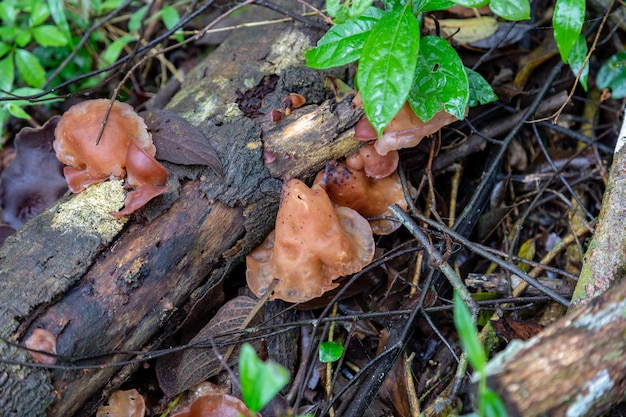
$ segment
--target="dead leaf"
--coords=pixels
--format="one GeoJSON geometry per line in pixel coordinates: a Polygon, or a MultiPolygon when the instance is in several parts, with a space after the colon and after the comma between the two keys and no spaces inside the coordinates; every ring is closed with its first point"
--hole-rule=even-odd
{"type": "Polygon", "coordinates": [[[53,117],[40,128],[24,128],[17,135],[15,141],[16,155],[11,163],[2,173],[0,177],[0,197],[3,220],[15,229],[19,229],[24,223],[42,212],[64,194],[67,190],[67,184],[63,175],[63,165],[56,157],[52,144],[54,137],[54,131],[60,117],[53,117]]]}
{"type": "MultiPolygon", "coordinates": [[[[173,396],[190,388],[196,384],[217,374],[223,367],[211,348],[212,340],[217,344],[236,341],[237,335],[221,336],[221,334],[239,329],[257,303],[250,297],[241,296],[233,299],[222,306],[217,313],[209,322],[188,344],[193,345],[201,345],[162,357],[157,362],[156,370],[161,389],[167,396],[173,396]]],[[[238,348],[229,356],[228,364],[235,363],[238,357],[238,348]]],[[[217,348],[222,356],[228,351],[228,346],[217,348]]]]}
{"type": "Polygon", "coordinates": [[[140,113],[153,137],[153,141],[156,147],[156,159],[183,165],[205,165],[212,169],[219,177],[223,178],[222,164],[216,152],[202,132],[196,127],[172,111],[166,110],[151,110],[140,113]]]}
{"type": "Polygon", "coordinates": [[[496,19],[492,17],[486,16],[462,19],[443,19],[437,20],[438,25],[433,18],[425,16],[424,21],[424,26],[430,32],[434,32],[438,29],[441,36],[445,38],[449,38],[454,42],[463,44],[475,42],[491,37],[498,29],[498,23],[496,19]]]}
{"type": "Polygon", "coordinates": [[[511,45],[520,41],[534,26],[517,22],[498,22],[498,27],[496,32],[492,35],[486,38],[476,41],[470,43],[471,46],[484,49],[490,49],[496,47],[503,47],[511,45]]]}

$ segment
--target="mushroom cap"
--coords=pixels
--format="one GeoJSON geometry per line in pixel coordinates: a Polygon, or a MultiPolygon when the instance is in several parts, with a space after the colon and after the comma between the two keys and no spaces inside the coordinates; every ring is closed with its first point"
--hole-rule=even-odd
{"type": "Polygon", "coordinates": [[[372,261],[375,247],[371,229],[367,221],[355,211],[346,207],[334,207],[325,191],[319,186],[308,187],[302,182],[295,178],[284,183],[275,229],[260,246],[247,256],[247,281],[250,288],[257,296],[263,296],[275,277],[278,281],[272,297],[291,302],[306,302],[321,295],[326,291],[335,288],[338,284],[333,282],[336,278],[357,272],[372,261]]]}
{"type": "Polygon", "coordinates": [[[135,417],[144,417],[146,409],[145,401],[142,395],[135,389],[125,391],[119,390],[112,393],[108,399],[106,405],[101,405],[96,412],[96,417],[110,417],[114,416],[135,417]]]}
{"type": "Polygon", "coordinates": [[[125,179],[131,190],[126,196],[124,209],[110,214],[115,217],[120,218],[130,214],[142,207],[151,199],[167,191],[167,170],[155,158],[156,150],[143,119],[137,114],[130,105],[116,101],[112,104],[100,142],[96,143],[101,127],[110,104],[109,99],[97,99],[83,102],[72,107],[64,114],[57,126],[53,146],[59,160],[67,165],[63,171],[68,185],[72,192],[77,193],[83,190],[89,185],[113,178],[125,179]]]}
{"type": "MultiPolygon", "coordinates": [[[[314,184],[324,188],[334,204],[351,208],[366,218],[385,216],[392,216],[388,209],[389,205],[396,204],[405,209],[408,205],[405,199],[399,176],[395,172],[391,175],[384,178],[378,179],[368,177],[364,171],[352,169],[345,165],[335,161],[331,161],[327,165],[326,169],[317,175],[314,184]]],[[[383,235],[389,234],[399,228],[400,222],[381,219],[374,219],[369,222],[374,234],[383,235]]]]}
{"type": "Polygon", "coordinates": [[[368,143],[357,151],[346,158],[346,165],[355,170],[364,170],[367,176],[378,179],[386,177],[396,171],[399,161],[399,153],[395,150],[390,151],[384,156],[380,155],[377,151],[374,143],[368,143]]]}
{"type": "Polygon", "coordinates": [[[36,328],[28,338],[24,342],[24,346],[35,351],[29,351],[35,363],[51,365],[55,364],[57,360],[56,353],[56,336],[48,330],[40,328],[36,328]],[[40,352],[46,352],[51,354],[50,356],[40,352]]]}
{"type": "Polygon", "coordinates": [[[53,144],[58,160],[69,166],[64,169],[65,177],[72,192],[76,193],[84,190],[87,186],[113,177],[124,178],[126,174],[126,158],[129,145],[133,141],[148,154],[153,157],[157,151],[150,135],[142,118],[138,116],[130,105],[115,100],[111,109],[100,142],[96,143],[105,115],[110,103],[109,99],[97,99],[85,101],[73,106],[64,113],[55,130],[55,140],[53,144]]]}

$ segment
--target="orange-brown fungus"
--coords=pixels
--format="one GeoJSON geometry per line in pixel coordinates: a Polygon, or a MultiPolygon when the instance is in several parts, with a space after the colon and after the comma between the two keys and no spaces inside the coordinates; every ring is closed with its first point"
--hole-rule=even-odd
{"type": "Polygon", "coordinates": [[[171,414],[171,417],[238,417],[243,416],[250,417],[254,416],[240,399],[223,393],[212,393],[207,395],[198,397],[191,405],[188,411],[171,414]]]}
{"type": "Polygon", "coordinates": [[[35,351],[29,351],[35,363],[51,365],[56,363],[57,359],[56,354],[56,336],[48,330],[40,328],[36,328],[31,335],[24,342],[24,346],[35,351]],[[51,353],[50,356],[43,352],[51,353]],[[41,352],[34,352],[39,351],[41,352]]]}
{"type": "Polygon", "coordinates": [[[334,207],[325,191],[319,185],[310,188],[297,179],[291,179],[283,185],[280,207],[277,216],[275,229],[260,246],[247,256],[247,281],[252,292],[259,296],[264,295],[275,278],[279,280],[271,297],[291,302],[305,302],[317,297],[338,285],[334,280],[339,277],[357,272],[372,261],[375,248],[371,229],[367,221],[355,211],[346,207],[334,207]]]}
{"type": "Polygon", "coordinates": [[[381,155],[386,155],[389,151],[405,148],[409,148],[417,146],[423,138],[428,136],[437,132],[443,127],[457,120],[456,117],[444,111],[437,112],[427,123],[418,118],[406,102],[401,110],[385,129],[384,133],[380,139],[376,141],[375,145],[377,152],[381,155]]]}
{"type": "MultiPolygon", "coordinates": [[[[313,183],[325,189],[334,204],[351,208],[367,218],[373,217],[392,216],[388,209],[389,205],[396,204],[406,210],[408,205],[405,199],[399,176],[396,172],[390,176],[380,179],[374,179],[367,176],[364,171],[355,170],[343,164],[333,161],[328,164],[325,170],[319,173],[313,183]]],[[[373,219],[369,222],[374,234],[385,235],[397,230],[401,223],[392,220],[378,219],[373,219]]]]}
{"type": "Polygon", "coordinates": [[[144,417],[146,409],[144,398],[140,395],[136,389],[133,389],[125,391],[120,390],[113,392],[107,401],[107,404],[99,407],[96,413],[96,417],[144,417]]]}
{"type": "Polygon", "coordinates": [[[90,185],[113,178],[125,179],[131,191],[126,196],[124,209],[110,214],[117,218],[131,214],[152,199],[166,191],[167,170],[154,157],[156,150],[151,137],[142,118],[138,116],[130,105],[115,101],[108,116],[100,142],[96,144],[100,130],[110,103],[109,99],[97,99],[83,102],[72,107],[63,115],[57,126],[53,145],[58,159],[65,164],[64,174],[71,192],[78,193],[90,185]]]}
{"type": "Polygon", "coordinates": [[[415,114],[407,102],[403,106],[398,113],[385,128],[381,138],[377,140],[377,135],[375,130],[365,116],[360,119],[355,128],[355,139],[365,141],[376,140],[374,145],[379,155],[385,156],[388,152],[404,148],[409,148],[417,146],[423,138],[435,133],[445,126],[457,120],[456,117],[444,111],[437,112],[430,121],[424,122],[415,114]]]}
{"type": "Polygon", "coordinates": [[[384,156],[381,155],[376,151],[374,143],[368,143],[357,151],[346,158],[346,165],[355,170],[363,170],[370,177],[378,179],[386,177],[390,175],[396,171],[399,161],[399,153],[395,150],[390,151],[384,156]]]}

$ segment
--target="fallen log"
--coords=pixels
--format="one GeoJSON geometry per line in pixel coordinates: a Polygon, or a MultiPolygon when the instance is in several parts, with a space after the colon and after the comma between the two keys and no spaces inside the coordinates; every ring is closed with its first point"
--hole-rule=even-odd
{"type": "MultiPolygon", "coordinates": [[[[116,351],[138,351],[156,348],[190,311],[198,312],[197,302],[225,277],[272,229],[283,176],[309,177],[323,167],[327,160],[341,157],[358,147],[350,129],[362,114],[347,102],[334,103],[324,88],[325,74],[304,67],[303,54],[322,34],[299,23],[290,22],[237,30],[190,74],[168,108],[198,127],[216,150],[224,169],[222,179],[208,167],[169,165],[168,192],[128,220],[115,220],[107,213],[118,208],[123,198],[119,182],[110,182],[61,201],[31,221],[0,249],[0,355],[0,409],[9,410],[9,416],[62,416],[93,414],[95,406],[131,372],[132,368],[104,367],[78,370],[33,368],[19,365],[29,355],[9,342],[19,343],[36,328],[44,328],[56,335],[60,364],[77,364],[76,359],[116,351]],[[276,124],[258,115],[280,106],[280,100],[293,91],[302,94],[314,105],[299,109],[276,124]],[[269,80],[276,85],[255,96],[262,103],[256,114],[244,114],[246,97],[269,80]],[[270,172],[263,159],[265,137],[272,138],[271,152],[280,158],[270,172]],[[282,136],[287,131],[291,132],[286,142],[282,136]]],[[[102,364],[130,359],[130,354],[118,354],[88,362],[102,364]]],[[[254,14],[273,18],[262,8],[254,14]]]]}

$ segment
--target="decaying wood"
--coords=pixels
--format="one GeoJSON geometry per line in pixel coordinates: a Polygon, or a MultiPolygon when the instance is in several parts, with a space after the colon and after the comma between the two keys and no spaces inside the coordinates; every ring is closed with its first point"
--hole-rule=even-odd
{"type": "MultiPolygon", "coordinates": [[[[322,168],[328,159],[339,158],[359,145],[351,137],[351,128],[362,114],[347,102],[325,101],[324,74],[303,66],[303,54],[321,34],[299,24],[282,23],[273,25],[239,30],[192,72],[168,108],[198,127],[217,151],[223,165],[223,180],[207,167],[186,167],[169,164],[168,192],[127,222],[92,217],[91,201],[75,207],[81,194],[67,198],[30,222],[0,250],[0,337],[17,343],[38,327],[46,328],[57,336],[57,351],[61,356],[74,358],[114,351],[135,351],[159,345],[164,328],[173,329],[212,286],[226,275],[272,228],[279,197],[282,175],[309,176],[322,168]],[[309,103],[321,103],[296,112],[274,125],[251,119],[241,112],[237,99],[272,75],[277,77],[276,87],[262,98],[261,113],[280,107],[280,100],[292,91],[305,95],[309,103]],[[288,165],[278,160],[272,176],[263,161],[264,130],[272,129],[271,137],[277,138],[297,125],[296,134],[289,134],[290,149],[283,150],[279,144],[272,151],[278,155],[289,155],[288,165]],[[306,140],[306,153],[300,153],[298,140],[306,140]],[[66,229],[55,223],[62,211],[66,229]],[[83,216],[88,220],[73,221],[73,216],[83,216]]],[[[75,371],[54,370],[50,384],[41,383],[51,379],[49,370],[2,363],[0,367],[0,405],[12,403],[11,417],[45,415],[65,417],[93,412],[93,405],[105,394],[101,388],[119,372],[119,367],[75,371]]],[[[4,360],[24,361],[24,353],[2,342],[0,350],[4,360]]],[[[99,364],[128,359],[128,355],[119,354],[86,362],[99,364]]],[[[267,16],[265,10],[259,8],[256,14],[267,16]]],[[[117,193],[114,204],[121,204],[117,193]]],[[[119,188],[108,190],[115,195],[119,188]]]]}
{"type": "Polygon", "coordinates": [[[496,391],[504,401],[510,416],[598,416],[613,405],[623,401],[626,388],[626,353],[624,349],[624,335],[626,331],[626,280],[615,288],[546,329],[527,342],[512,342],[506,350],[495,357],[488,365],[488,386],[496,391]]]}

